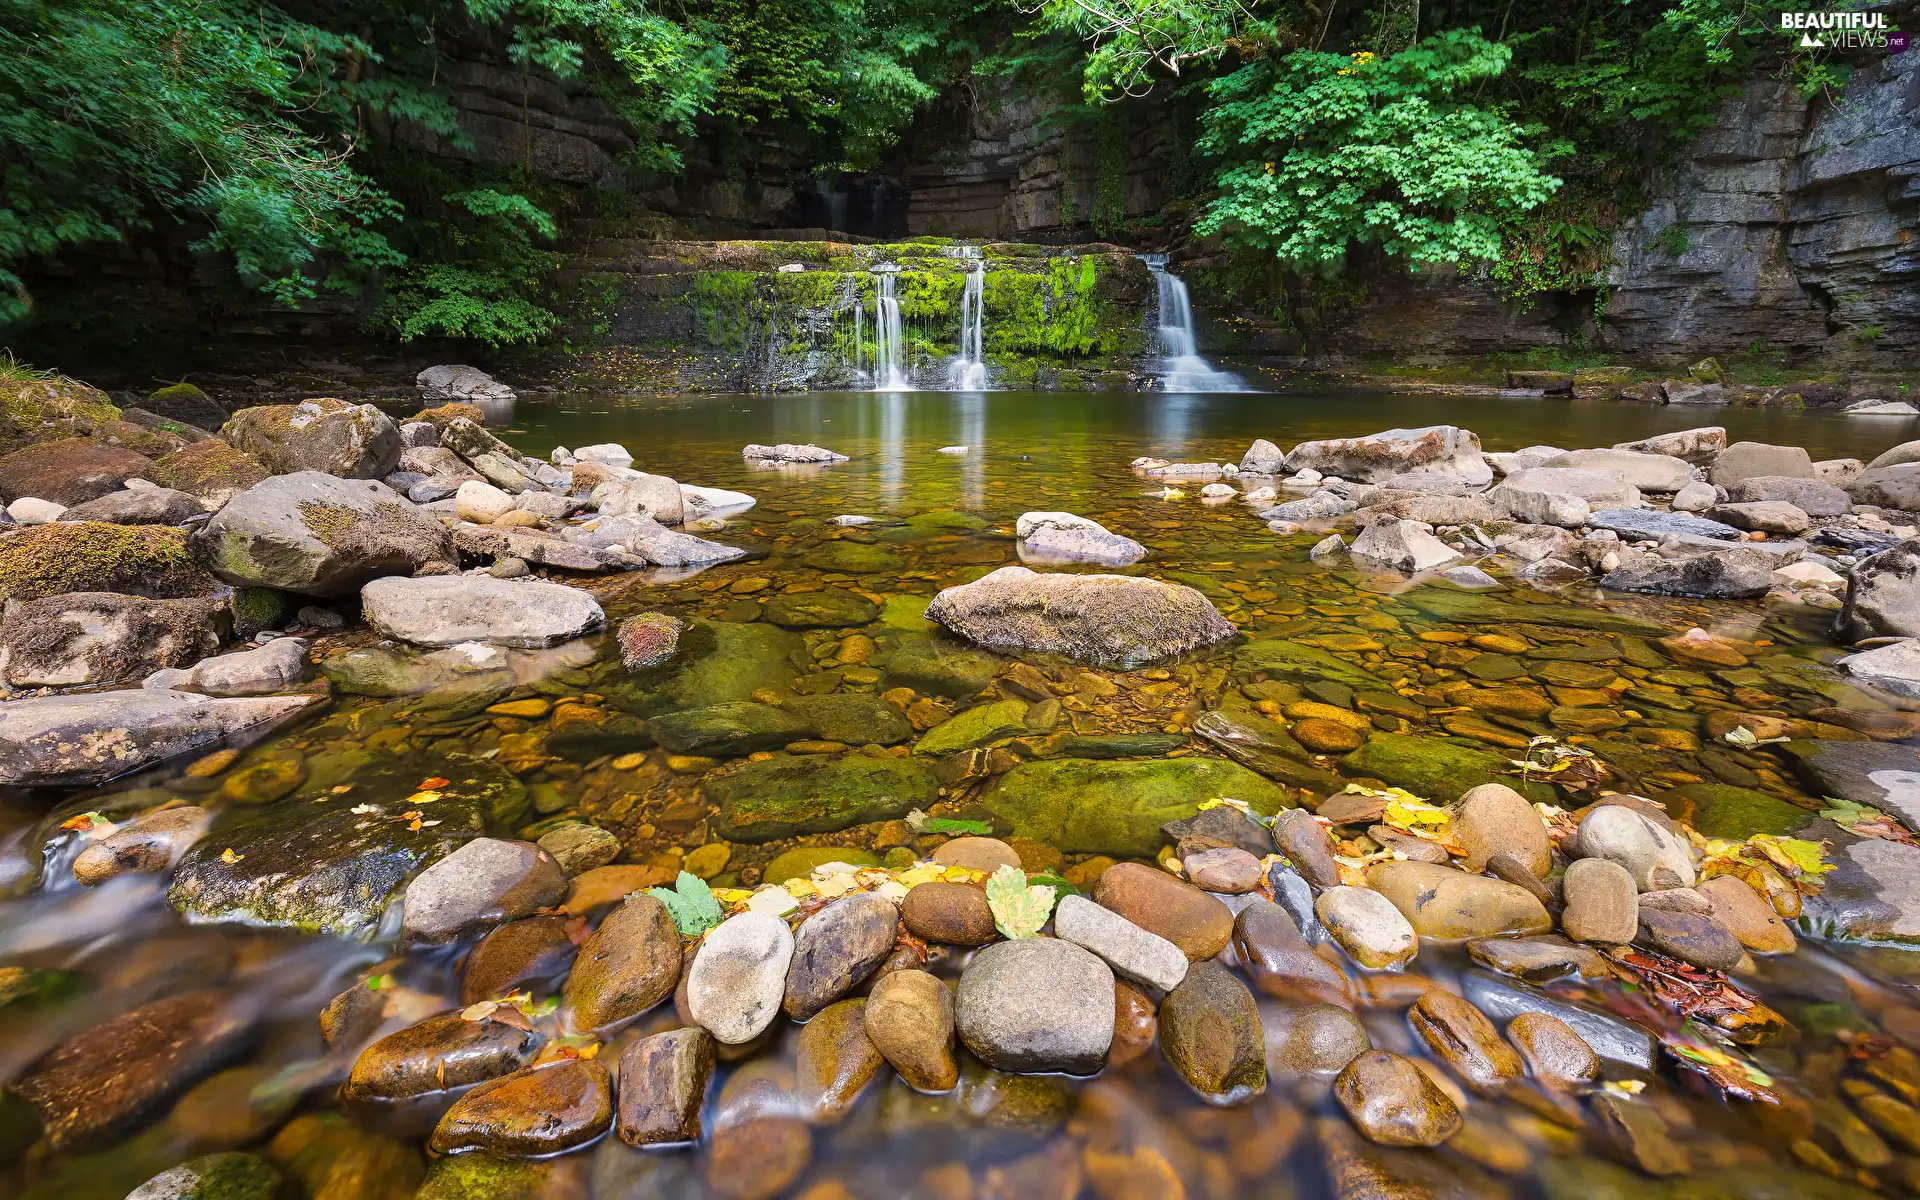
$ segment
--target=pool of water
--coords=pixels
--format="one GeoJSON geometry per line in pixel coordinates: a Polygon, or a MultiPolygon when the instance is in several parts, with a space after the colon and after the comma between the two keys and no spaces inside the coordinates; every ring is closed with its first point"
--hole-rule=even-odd
{"type": "MultiPolygon", "coordinates": [[[[1387,1151],[1354,1138],[1323,1076],[1275,1074],[1264,1098],[1224,1111],[1202,1104],[1154,1051],[1088,1078],[1002,1076],[970,1064],[953,1094],[921,1097],[885,1071],[838,1124],[750,1123],[688,1151],[642,1154],[614,1139],[532,1166],[429,1162],[419,1125],[342,1106],[335,1093],[364,1040],[328,1047],[317,1014],[368,972],[388,983],[387,1029],[459,1005],[464,945],[402,954],[389,943],[180,922],[164,903],[165,880],[133,875],[91,891],[70,879],[78,814],[124,815],[183,800],[216,810],[214,841],[265,811],[297,820],[348,789],[373,801],[461,764],[519,797],[514,832],[569,817],[596,822],[621,838],[621,862],[678,870],[702,847],[716,885],[752,886],[780,853],[811,845],[908,861],[937,843],[886,820],[805,836],[723,839],[711,794],[741,762],[616,748],[576,731],[616,726],[640,708],[611,645],[596,639],[486,691],[389,697],[341,693],[325,713],[229,756],[172,765],[84,793],[0,796],[0,1078],[18,1076],[50,1050],[99,1064],[138,1040],[112,1019],[153,1004],[183,1027],[218,1018],[240,1031],[157,1068],[134,1055],[78,1103],[127,1109],[88,1143],[52,1150],[17,1096],[0,1101],[0,1194],[39,1198],[117,1198],[159,1170],[212,1150],[261,1152],[317,1198],[452,1196],[873,1198],[1624,1196],[1681,1186],[1640,1175],[1622,1159],[1682,1164],[1691,1196],[1848,1195],[1920,1180],[1920,1129],[1884,1109],[1867,1130],[1846,1100],[1883,1037],[1920,1039],[1920,1003],[1906,955],[1813,948],[1763,966],[1750,986],[1797,1031],[1733,1052],[1772,1081],[1767,1102],[1730,1100],[1667,1062],[1651,1078],[1615,1071],[1649,1124],[1626,1133],[1539,1099],[1463,1095],[1471,1133],[1439,1151],[1387,1151]]],[[[902,686],[888,664],[930,638],[915,602],[1019,558],[1010,527],[1028,509],[1073,510],[1150,547],[1140,572],[1201,588],[1249,640],[1310,646],[1381,682],[1379,692],[1250,667],[1230,646],[1136,672],[1031,662],[1057,700],[1050,728],[945,771],[940,813],[990,818],[997,777],[1028,758],[1143,750],[1219,754],[1194,724],[1211,713],[1286,740],[1276,720],[1301,703],[1358,713],[1359,739],[1428,738],[1511,762],[1540,737],[1594,754],[1606,772],[1562,790],[1568,808],[1606,788],[1664,797],[1675,812],[1731,836],[1821,807],[1775,750],[1729,746],[1713,733],[1731,712],[1827,723],[1878,705],[1825,667],[1824,613],[1786,606],[1515,590],[1477,611],[1442,593],[1307,560],[1314,536],[1277,537],[1242,502],[1168,496],[1126,468],[1136,455],[1235,462],[1255,436],[1279,443],[1447,422],[1476,430],[1487,449],[1602,445],[1714,422],[1734,439],[1802,444],[1816,458],[1870,456],[1917,433],[1912,420],[1512,399],[1348,395],[912,394],[644,399],[572,396],[491,413],[493,428],[525,453],[619,441],[650,471],[753,494],[759,502],[702,535],[754,550],[753,558],[701,572],[645,572],[591,583],[613,623],[644,610],[705,622],[739,661],[692,678],[743,693],[682,695],[678,703],[839,694],[882,697],[920,730],[989,698],[902,686]],[[772,600],[848,590],[879,606],[871,621],[833,628],[782,628],[767,621],[772,600]],[[827,469],[751,470],[742,444],[817,442],[852,458],[827,469]],[[1734,640],[1736,661],[1690,662],[1660,648],[1659,637],[1698,626],[1734,640]],[[841,513],[875,517],[870,527],[833,526],[841,513]]],[[[757,1081],[793,1089],[794,1029],[723,1065],[708,1104],[710,1131],[757,1081]]],[[[1405,1010],[1419,988],[1345,963],[1375,1046],[1419,1056],[1405,1010]]],[[[1338,788],[1339,761],[1293,746],[1260,761],[1295,798],[1316,802],[1338,788]]],[[[1458,950],[1435,949],[1416,960],[1412,977],[1458,988],[1473,964],[1458,950]]],[[[1629,990],[1560,981],[1549,989],[1645,1017],[1629,990]]],[[[1032,848],[1047,868],[1080,879],[1102,854],[1067,846],[1032,848]]],[[[835,759],[870,753],[854,731],[791,752],[835,759]]],[[[667,1004],[602,1052],[611,1063],[628,1037],[677,1023],[667,1004]]],[[[322,647],[330,655],[372,642],[351,630],[322,647]]],[[[1287,1005],[1263,998],[1271,1029],[1287,1005]]]]}

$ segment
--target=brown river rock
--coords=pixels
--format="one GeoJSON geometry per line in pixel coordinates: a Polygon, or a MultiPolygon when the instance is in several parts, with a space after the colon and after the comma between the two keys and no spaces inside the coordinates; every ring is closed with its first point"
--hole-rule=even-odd
{"type": "Polygon", "coordinates": [[[737,1070],[722,1090],[707,1151],[705,1178],[710,1191],[722,1200],[768,1200],[784,1191],[804,1172],[812,1159],[812,1133],[807,1123],[797,1115],[793,1076],[789,1068],[763,1060],[749,1063],[737,1070]]]}
{"type": "Polygon", "coordinates": [[[1409,1012],[1410,1022],[1436,1056],[1476,1089],[1492,1093],[1524,1074],[1524,1064],[1488,1018],[1465,999],[1436,987],[1422,996],[1409,1012]]]}
{"type": "Polygon", "coordinates": [[[1475,871],[1484,869],[1490,857],[1500,853],[1510,854],[1535,876],[1545,876],[1552,868],[1552,851],[1545,823],[1524,796],[1501,783],[1485,783],[1470,789],[1460,796],[1449,828],[1454,839],[1468,850],[1466,868],[1475,871]]]}
{"type": "Polygon", "coordinates": [[[1381,862],[1368,869],[1368,884],[1394,904],[1422,937],[1453,940],[1509,934],[1536,934],[1551,931],[1552,920],[1538,899],[1524,888],[1484,876],[1468,874],[1450,867],[1412,862],[1381,862]]]}
{"type": "Polygon", "coordinates": [[[831,1003],[803,1026],[796,1040],[796,1096],[801,1112],[818,1125],[833,1125],[846,1117],[864,1088],[872,1081],[885,1061],[866,1032],[866,1012],[870,999],[854,998],[831,1003]]]}
{"type": "Polygon", "coordinates": [[[682,1143],[697,1140],[701,1133],[700,1114],[714,1070],[716,1041],[705,1030],[692,1026],[648,1036],[630,1044],[621,1057],[618,1070],[618,1134],[623,1141],[636,1146],[682,1143]]]}
{"type": "Polygon", "coordinates": [[[581,945],[563,989],[564,1011],[571,1028],[579,1032],[604,1027],[644,1013],[672,994],[682,966],[681,938],[662,902],[642,894],[628,900],[604,919],[598,929],[581,945]]]}
{"type": "Polygon", "coordinates": [[[1159,1039],[1164,1054],[1177,1073],[1209,1103],[1226,1106],[1241,1103],[1266,1090],[1265,1041],[1259,1012],[1252,994],[1234,973],[1210,961],[1192,965],[1182,983],[1166,996],[1159,1009],[1159,1039]]]}
{"type": "Polygon", "coordinates": [[[355,1062],[342,1093],[349,1100],[387,1100],[402,1099],[472,1084],[516,1071],[530,1062],[541,1041],[539,1035],[502,1022],[485,1019],[474,1021],[455,1013],[433,1017],[383,1038],[366,1049],[355,1062]]]}
{"type": "Polygon", "coordinates": [[[909,1086],[921,1092],[937,1093],[951,1090],[958,1081],[959,1070],[953,1047],[955,1022],[952,991],[934,975],[922,970],[902,970],[889,975],[875,986],[866,1001],[863,1016],[866,1035],[874,1049],[889,1062],[909,1086]]]}
{"type": "Polygon", "coordinates": [[[1359,1131],[1370,1140],[1386,1146],[1438,1146],[1460,1129],[1462,1117],[1454,1102],[1410,1060],[1385,1051],[1373,1050],[1358,1055],[1335,1080],[1335,1095],[1359,1131]]]}
{"type": "Polygon", "coordinates": [[[39,1110],[44,1136],[57,1151],[95,1144],[147,1118],[172,1097],[244,1052],[254,1024],[223,989],[187,992],[151,1003],[69,1036],[13,1083],[12,1090],[39,1110]]]}
{"type": "Polygon", "coordinates": [[[1154,1002],[1139,986],[1122,979],[1115,979],[1115,1024],[1113,1040],[1108,1055],[1108,1065],[1116,1067],[1138,1058],[1152,1047],[1158,1032],[1158,1013],[1154,1002]]]}
{"type": "Polygon", "coordinates": [[[453,1104],[433,1131],[428,1146],[438,1154],[474,1149],[509,1157],[531,1157],[557,1153],[592,1140],[609,1128],[613,1113],[613,1091],[607,1068],[596,1059],[565,1059],[479,1083],[453,1104]]]}
{"type": "Polygon", "coordinates": [[[1304,809],[1283,809],[1276,815],[1272,829],[1272,836],[1275,846],[1292,864],[1296,872],[1317,888],[1336,886],[1341,882],[1337,864],[1333,858],[1330,838],[1326,830],[1313,815],[1304,809]]]}
{"type": "Polygon", "coordinates": [[[832,902],[803,921],[796,931],[783,1000],[785,1013],[797,1022],[807,1020],[863,982],[892,951],[897,937],[898,911],[893,902],[873,893],[856,893],[832,902]]]}
{"type": "Polygon", "coordinates": [[[300,1193],[312,1200],[414,1200],[426,1171],[418,1145],[372,1132],[339,1113],[306,1113],[295,1118],[276,1134],[267,1148],[267,1157],[297,1182],[300,1193]]]}
{"type": "Polygon", "coordinates": [[[1593,1083],[1600,1075],[1600,1060],[1590,1045],[1562,1019],[1545,1013],[1525,1012],[1515,1017],[1508,1026],[1507,1036],[1520,1053],[1532,1075],[1546,1083],[1568,1086],[1593,1083]]]}
{"type": "Polygon", "coordinates": [[[469,954],[462,974],[461,1003],[466,1005],[514,991],[522,987],[560,976],[574,960],[575,946],[568,932],[569,917],[562,914],[543,914],[502,925],[483,938],[469,954]]]}
{"type": "Polygon", "coordinates": [[[1212,958],[1226,948],[1233,936],[1234,916],[1227,906],[1198,888],[1160,870],[1137,863],[1120,863],[1103,872],[1093,887],[1093,900],[1177,945],[1192,963],[1212,958]]]}
{"type": "Polygon", "coordinates": [[[1235,921],[1233,947],[1252,978],[1255,987],[1264,994],[1283,1000],[1319,1001],[1349,1007],[1353,1004],[1351,984],[1339,968],[1317,955],[1302,935],[1292,916],[1277,904],[1257,899],[1242,909],[1235,921]]]}
{"type": "Polygon", "coordinates": [[[1365,1028],[1349,1009],[1331,1004],[1266,1004],[1261,1005],[1261,1017],[1269,1072],[1327,1075],[1342,1071],[1352,1060],[1373,1047],[1365,1028]]]}
{"type": "Polygon", "coordinates": [[[999,936],[983,888],[967,884],[936,881],[919,884],[910,890],[901,905],[901,919],[910,933],[924,941],[968,946],[983,945],[999,936]]]}

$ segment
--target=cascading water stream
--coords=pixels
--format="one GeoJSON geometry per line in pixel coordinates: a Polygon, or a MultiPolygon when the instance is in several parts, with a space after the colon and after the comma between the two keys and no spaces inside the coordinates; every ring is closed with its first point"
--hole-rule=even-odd
{"type": "Polygon", "coordinates": [[[987,372],[984,360],[984,305],[983,301],[985,266],[976,247],[960,247],[960,256],[971,260],[962,296],[959,352],[948,366],[948,387],[958,391],[981,391],[987,387],[987,372]]]}
{"type": "Polygon", "coordinates": [[[875,391],[906,391],[914,389],[907,377],[905,363],[905,342],[899,301],[896,296],[897,266],[887,264],[877,269],[877,299],[875,319],[876,352],[874,368],[875,391]]]}
{"type": "Polygon", "coordinates": [[[1232,373],[1220,370],[1198,355],[1189,293],[1184,281],[1168,269],[1168,258],[1164,253],[1139,256],[1154,275],[1156,287],[1158,335],[1162,356],[1159,366],[1163,391],[1172,393],[1238,392],[1248,390],[1244,381],[1232,373]]]}

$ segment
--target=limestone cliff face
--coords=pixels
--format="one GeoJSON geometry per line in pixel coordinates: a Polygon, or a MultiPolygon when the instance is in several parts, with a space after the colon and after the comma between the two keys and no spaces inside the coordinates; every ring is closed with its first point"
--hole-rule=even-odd
{"type": "Polygon", "coordinates": [[[1699,138],[1646,211],[1622,226],[1615,239],[1612,296],[1603,320],[1606,344],[1631,355],[1730,351],[1762,341],[1779,348],[1843,359],[1892,359],[1920,348],[1920,86],[1920,55],[1907,52],[1856,69],[1839,103],[1809,102],[1786,80],[1757,80],[1723,107],[1717,124],[1699,138]]]}
{"type": "Polygon", "coordinates": [[[451,61],[445,69],[458,124],[471,141],[464,145],[418,126],[403,125],[393,131],[396,141],[433,154],[506,167],[522,167],[537,175],[562,182],[624,191],[630,184],[620,158],[636,146],[623,121],[608,104],[590,94],[569,91],[558,82],[531,72],[477,61],[451,61]]]}

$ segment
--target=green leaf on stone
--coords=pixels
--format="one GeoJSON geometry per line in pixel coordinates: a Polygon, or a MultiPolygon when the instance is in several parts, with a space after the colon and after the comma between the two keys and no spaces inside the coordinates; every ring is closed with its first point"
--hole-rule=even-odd
{"type": "Polygon", "coordinates": [[[1034,938],[1051,915],[1056,891],[1053,887],[1029,885],[1025,873],[1017,867],[1002,865],[988,881],[986,888],[988,902],[998,930],[1009,939],[1034,938]]]}
{"type": "Polygon", "coordinates": [[[1056,895],[1079,895],[1080,891],[1060,874],[1049,871],[1027,877],[1029,885],[1039,885],[1054,889],[1056,895]]]}
{"type": "Polygon", "coordinates": [[[915,833],[986,835],[991,832],[990,822],[980,820],[968,820],[927,816],[922,810],[915,809],[905,818],[908,825],[915,833]]]}
{"type": "Polygon", "coordinates": [[[646,894],[660,901],[667,909],[677,929],[685,936],[698,937],[719,924],[725,915],[707,883],[689,872],[681,871],[673,889],[654,887],[646,889],[646,894]]]}

